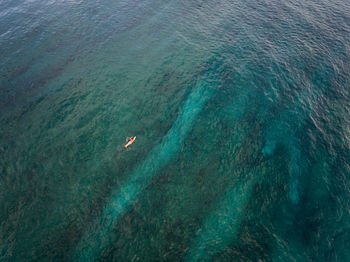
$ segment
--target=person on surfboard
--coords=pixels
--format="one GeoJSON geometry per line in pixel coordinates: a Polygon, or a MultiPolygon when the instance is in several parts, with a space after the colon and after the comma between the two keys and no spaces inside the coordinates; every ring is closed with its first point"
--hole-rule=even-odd
{"type": "Polygon", "coordinates": [[[132,144],[135,142],[136,138],[136,136],[132,137],[130,137],[127,142],[124,146],[126,148],[127,148],[132,144]]]}

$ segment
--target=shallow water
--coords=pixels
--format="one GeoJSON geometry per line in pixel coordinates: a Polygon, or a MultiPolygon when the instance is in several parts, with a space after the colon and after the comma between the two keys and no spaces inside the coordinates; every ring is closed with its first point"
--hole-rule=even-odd
{"type": "Polygon", "coordinates": [[[350,118],[350,3],[346,1],[211,1],[0,1],[0,261],[309,261],[350,261],[350,118]],[[123,146],[126,137],[137,135],[137,141],[126,151],[123,146]]]}

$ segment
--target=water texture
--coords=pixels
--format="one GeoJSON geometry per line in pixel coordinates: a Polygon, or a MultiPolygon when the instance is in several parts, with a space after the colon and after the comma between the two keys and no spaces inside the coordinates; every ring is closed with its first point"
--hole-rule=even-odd
{"type": "Polygon", "coordinates": [[[0,0],[0,261],[350,261],[350,4],[349,0],[323,1],[225,1],[131,1],[127,0],[109,1],[10,1],[0,0]],[[136,135],[138,140],[128,149],[123,148],[126,138],[136,135]]]}

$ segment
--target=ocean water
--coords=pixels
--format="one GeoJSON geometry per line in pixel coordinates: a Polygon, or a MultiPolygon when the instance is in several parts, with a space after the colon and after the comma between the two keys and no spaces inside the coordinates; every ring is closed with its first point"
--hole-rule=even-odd
{"type": "Polygon", "coordinates": [[[183,1],[151,0],[82,1],[0,0],[0,261],[294,261],[350,261],[350,0],[270,1],[259,0],[183,1]],[[135,136],[137,141],[125,151],[123,146],[127,137],[135,136]]]}

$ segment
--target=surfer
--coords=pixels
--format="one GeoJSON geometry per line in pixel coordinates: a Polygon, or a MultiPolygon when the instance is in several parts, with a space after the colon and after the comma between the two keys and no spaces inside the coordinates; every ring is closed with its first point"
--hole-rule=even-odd
{"type": "Polygon", "coordinates": [[[136,136],[132,137],[130,137],[128,141],[124,146],[126,148],[127,148],[132,144],[135,142],[136,138],[136,136]]]}

